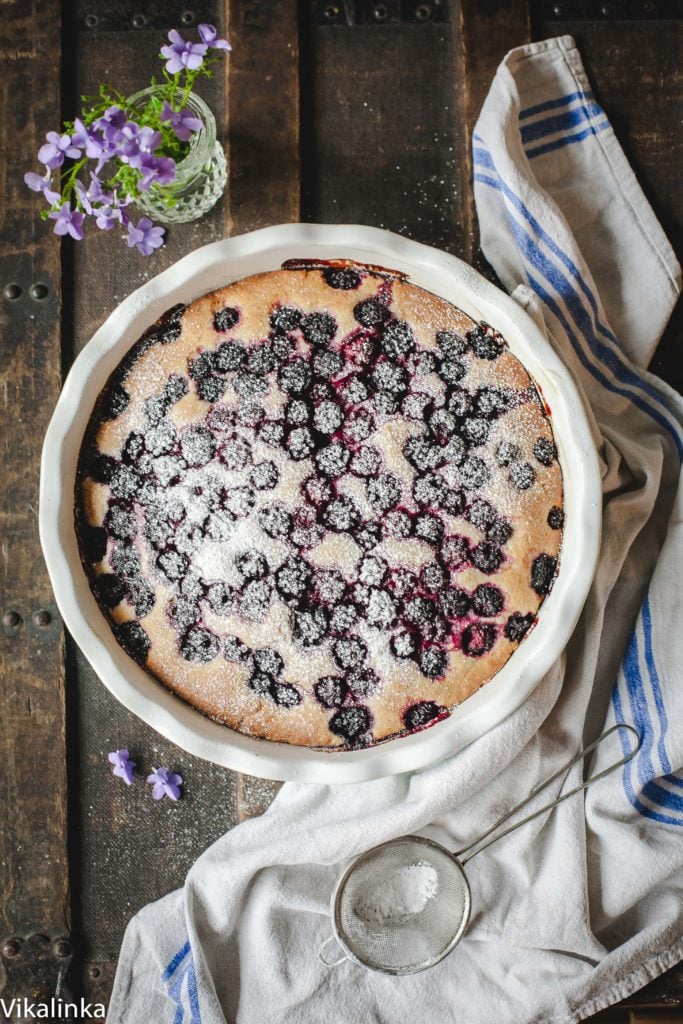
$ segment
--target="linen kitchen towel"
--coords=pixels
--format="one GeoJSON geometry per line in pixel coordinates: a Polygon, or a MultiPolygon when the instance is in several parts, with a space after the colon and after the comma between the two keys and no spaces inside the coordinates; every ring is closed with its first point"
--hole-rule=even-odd
{"type": "MultiPolygon", "coordinates": [[[[144,909],[131,921],[125,937],[108,1019],[111,1024],[285,1024],[396,1024],[400,1021],[517,1024],[575,1022],[630,994],[683,957],[683,632],[681,628],[680,565],[683,542],[680,489],[683,402],[645,369],[680,291],[679,267],[601,108],[593,97],[572,38],[561,37],[512,51],[499,68],[477,125],[473,147],[475,190],[484,251],[503,283],[541,324],[585,393],[602,462],[604,511],[601,560],[581,620],[565,653],[523,707],[484,737],[444,763],[418,773],[346,787],[286,784],[266,814],[238,826],[209,848],[190,870],[184,888],[144,909]],[[484,830],[505,810],[615,721],[634,724],[644,737],[638,757],[585,794],[537,819],[475,859],[468,870],[475,912],[466,936],[448,958],[422,974],[393,978],[346,962],[330,971],[317,960],[317,949],[330,932],[329,896],[343,861],[377,843],[418,830],[455,850],[484,830]]],[[[599,750],[593,772],[620,756],[616,735],[599,750]]],[[[565,785],[581,781],[577,765],[565,785]]]]}

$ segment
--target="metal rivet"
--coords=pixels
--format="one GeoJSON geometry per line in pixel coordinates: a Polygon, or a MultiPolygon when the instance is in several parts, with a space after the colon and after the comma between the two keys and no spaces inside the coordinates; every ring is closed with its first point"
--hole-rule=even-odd
{"type": "Polygon", "coordinates": [[[552,12],[554,16],[559,18],[564,15],[564,8],[561,4],[557,4],[553,7],[552,12]]]}
{"type": "Polygon", "coordinates": [[[12,301],[16,300],[22,295],[22,290],[20,286],[16,284],[9,284],[5,286],[3,293],[5,298],[12,301]]]}
{"type": "Polygon", "coordinates": [[[385,20],[388,16],[388,10],[384,4],[378,4],[373,8],[372,15],[375,21],[381,21],[385,20]]]}
{"type": "Polygon", "coordinates": [[[42,609],[33,613],[32,620],[35,626],[42,627],[49,625],[52,620],[52,617],[49,611],[42,609]]]}
{"type": "Polygon", "coordinates": [[[609,4],[604,4],[601,8],[601,14],[604,16],[610,16],[612,12],[611,8],[609,4]]]}
{"type": "Polygon", "coordinates": [[[327,6],[324,11],[324,17],[329,21],[335,20],[340,14],[340,8],[332,4],[327,6]]]}
{"type": "Polygon", "coordinates": [[[430,6],[426,4],[421,4],[417,6],[415,12],[416,18],[423,21],[431,18],[432,10],[430,6]]]}
{"type": "Polygon", "coordinates": [[[20,951],[21,945],[21,940],[17,939],[9,939],[3,944],[2,951],[3,956],[9,959],[17,956],[20,951]]]}
{"type": "Polygon", "coordinates": [[[89,970],[89,974],[90,978],[94,979],[98,979],[101,975],[101,971],[99,967],[95,966],[91,966],[89,970]]]}
{"type": "Polygon", "coordinates": [[[66,939],[58,939],[53,944],[53,954],[60,959],[67,958],[71,955],[72,949],[71,945],[66,939]]]}
{"type": "Polygon", "coordinates": [[[38,300],[42,300],[46,298],[48,294],[48,290],[47,286],[41,283],[37,283],[32,285],[30,289],[30,294],[33,299],[38,300]]]}
{"type": "Polygon", "coordinates": [[[90,14],[86,16],[85,21],[86,27],[91,28],[96,27],[99,22],[99,17],[95,14],[90,14]]]}
{"type": "Polygon", "coordinates": [[[135,28],[143,28],[145,25],[147,20],[145,14],[137,14],[133,16],[132,23],[135,28]]]}
{"type": "Polygon", "coordinates": [[[185,25],[190,25],[194,20],[194,16],[193,12],[189,11],[184,11],[181,16],[181,22],[185,25]]]}
{"type": "Polygon", "coordinates": [[[2,624],[9,628],[16,628],[20,626],[22,622],[21,616],[17,611],[12,610],[5,613],[2,618],[2,624]]]}

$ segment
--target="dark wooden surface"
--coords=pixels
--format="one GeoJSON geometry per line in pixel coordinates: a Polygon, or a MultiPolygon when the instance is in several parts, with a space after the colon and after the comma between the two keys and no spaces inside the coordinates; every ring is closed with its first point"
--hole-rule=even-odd
{"type": "MultiPolygon", "coordinates": [[[[618,19],[591,3],[530,4],[517,0],[345,0],[211,0],[196,7],[181,3],[114,4],[93,0],[61,5],[52,0],[33,0],[33,4],[0,4],[0,52],[3,58],[2,121],[4,165],[0,290],[18,284],[21,296],[1,299],[3,401],[0,407],[3,480],[1,533],[0,796],[4,813],[0,850],[0,989],[13,993],[31,980],[53,989],[69,961],[68,936],[76,953],[69,981],[73,989],[106,1000],[125,924],[141,906],[180,884],[195,857],[226,829],[267,807],[278,785],[238,775],[191,757],[148,728],[114,701],[63,632],[42,564],[37,535],[37,483],[41,441],[65,371],[96,328],[126,294],[187,252],[218,237],[284,221],[355,222],[379,225],[453,252],[488,272],[477,248],[468,137],[497,65],[507,50],[532,38],[568,32],[576,35],[598,98],[608,111],[642,184],[680,255],[683,228],[680,192],[682,83],[680,21],[618,19]],[[78,246],[60,243],[36,217],[37,201],[21,184],[45,132],[77,109],[78,98],[104,80],[133,93],[158,66],[156,54],[167,29],[188,17],[221,25],[235,47],[225,70],[199,90],[214,108],[229,161],[229,188],[213,212],[201,221],[171,230],[166,248],[146,260],[107,233],[92,234],[78,246]],[[186,776],[183,802],[152,804],[142,786],[126,789],[109,776],[106,752],[126,745],[143,769],[163,763],[186,776]],[[44,298],[32,297],[35,283],[48,286],[44,298]]],[[[683,974],[675,969],[621,1007],[600,1014],[603,1021],[683,1020],[683,974]]],[[[674,319],[654,359],[655,370],[676,384],[681,321],[674,319]]]]}

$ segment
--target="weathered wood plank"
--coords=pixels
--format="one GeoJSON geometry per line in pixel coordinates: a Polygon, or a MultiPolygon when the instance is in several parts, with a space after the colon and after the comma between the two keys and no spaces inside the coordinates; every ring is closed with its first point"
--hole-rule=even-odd
{"type": "Polygon", "coordinates": [[[67,857],[64,680],[62,631],[40,552],[37,523],[39,467],[42,440],[60,388],[60,245],[47,226],[37,220],[41,201],[24,187],[23,174],[37,165],[35,156],[47,130],[57,128],[60,90],[60,8],[47,0],[36,0],[30,5],[5,5],[0,26],[0,53],[5,70],[0,81],[0,124],[2,154],[0,224],[2,247],[0,258],[0,478],[3,484],[0,505],[0,799],[4,823],[0,833],[0,945],[3,951],[0,988],[18,994],[13,984],[14,965],[20,960],[4,939],[40,931],[51,941],[70,932],[67,857]]]}

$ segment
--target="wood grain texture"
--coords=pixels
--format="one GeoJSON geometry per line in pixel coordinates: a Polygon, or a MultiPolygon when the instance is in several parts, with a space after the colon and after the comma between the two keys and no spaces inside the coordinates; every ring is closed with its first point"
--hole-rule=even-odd
{"type": "Polygon", "coordinates": [[[2,482],[0,501],[0,803],[4,811],[0,833],[0,943],[5,937],[38,931],[53,937],[69,932],[69,896],[66,839],[66,801],[64,681],[62,632],[40,551],[38,535],[38,482],[42,439],[60,388],[60,246],[48,228],[37,220],[39,201],[23,184],[23,174],[32,167],[46,130],[56,126],[60,96],[59,6],[47,0],[34,0],[33,4],[4,6],[0,26],[0,53],[4,70],[0,82],[0,129],[2,140],[0,227],[0,478],[2,482]],[[41,610],[49,614],[49,625],[37,625],[32,617],[41,610]],[[47,288],[43,299],[34,298],[30,289],[38,283],[47,288]]]}

